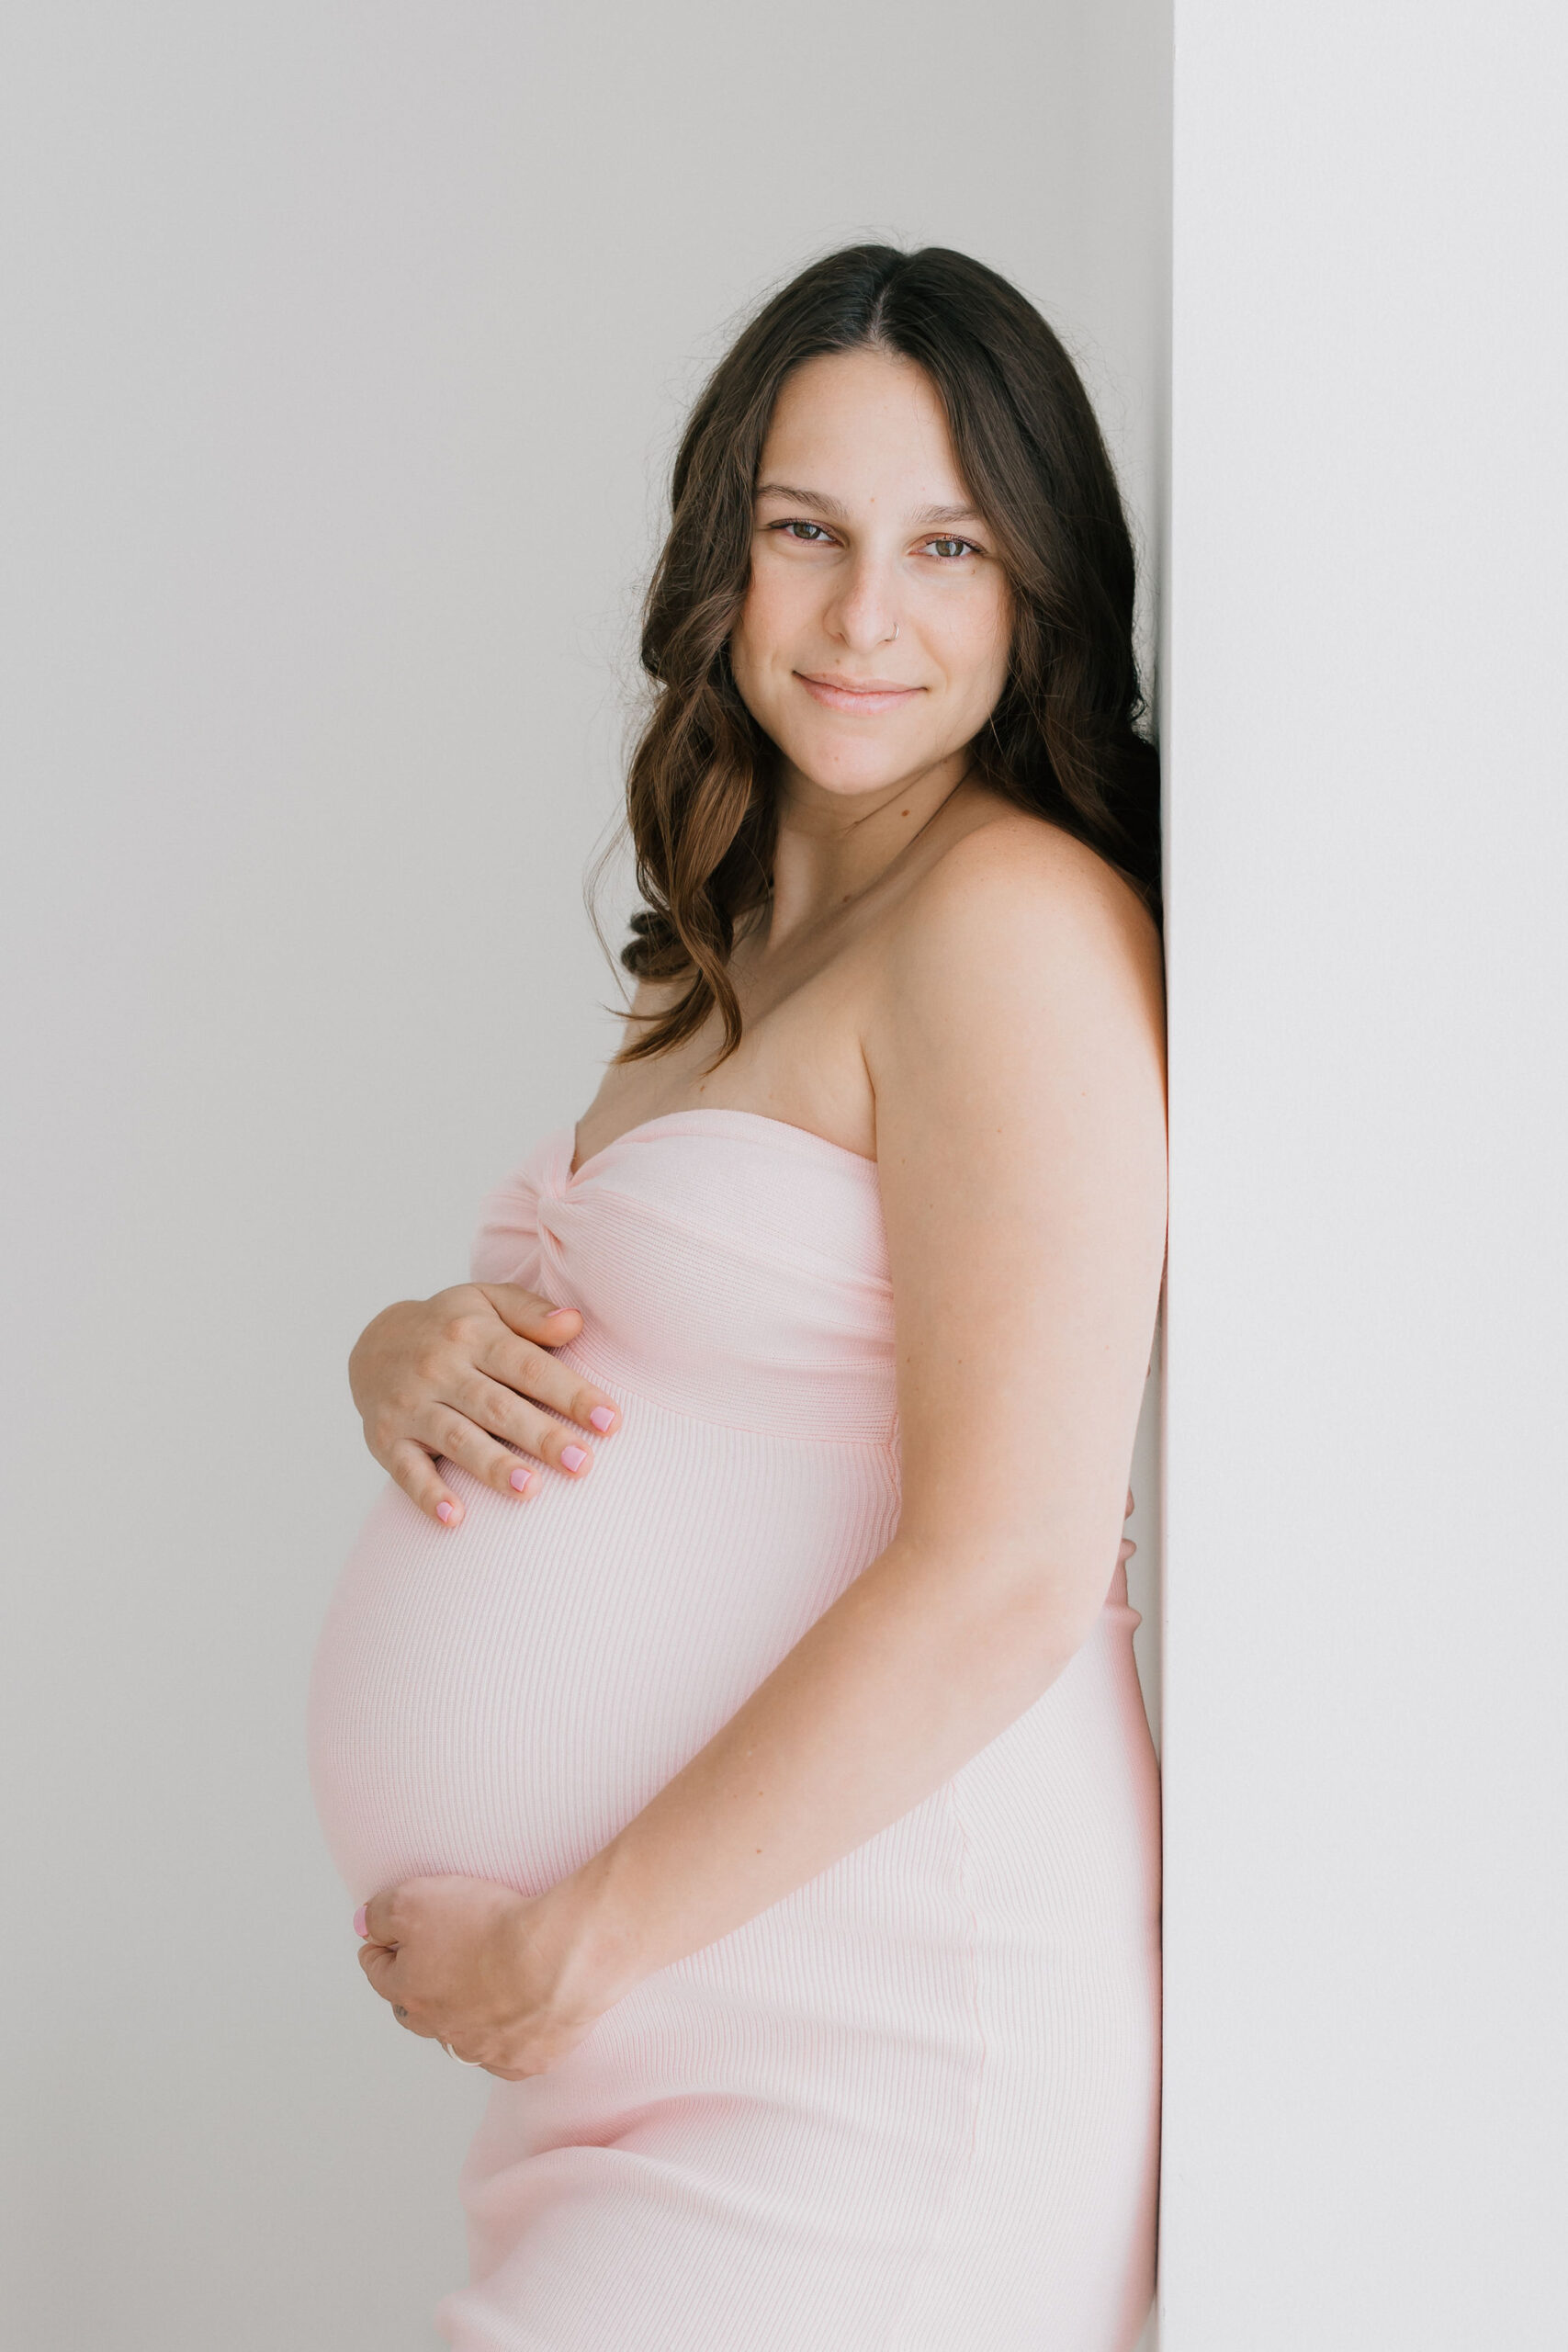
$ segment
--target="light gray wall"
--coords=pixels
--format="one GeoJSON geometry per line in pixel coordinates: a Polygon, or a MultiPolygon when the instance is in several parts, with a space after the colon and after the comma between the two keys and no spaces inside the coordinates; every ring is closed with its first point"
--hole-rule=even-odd
{"type": "MultiPolygon", "coordinates": [[[[540,1131],[581,1109],[612,1046],[613,984],[581,911],[581,873],[615,808],[636,599],[682,409],[743,307],[814,252],[865,232],[968,248],[1018,278],[1079,355],[1144,527],[1156,510],[1165,361],[1167,12],[1162,0],[953,6],[439,6],[295,0],[103,8],[34,0],[9,12],[5,87],[7,844],[9,1193],[6,1518],[14,1608],[6,1891],[7,2334],[30,2352],[395,2352],[432,2343],[428,2308],[461,2268],[455,2173],[482,2094],[479,2080],[399,2037],[358,1977],[344,1902],[319,1844],[301,1758],[304,1677],[331,1578],[381,1474],[362,1452],[342,1372],[351,1338],[381,1303],[460,1278],[478,1197],[540,1131]]],[[[1147,1430],[1139,1474],[1144,1661],[1152,1660],[1156,1517],[1147,1430]]]]}
{"type": "Polygon", "coordinates": [[[1568,1611],[1560,1542],[1568,1302],[1563,1125],[1568,771],[1562,715],[1568,480],[1563,401],[1568,18],[1536,2],[1178,0],[1168,774],[1171,1174],[1168,1377],[1166,2047],[1162,2333],[1168,2352],[1549,2352],[1565,2343],[1562,2252],[1568,2150],[1563,1672],[1568,1611]]]}

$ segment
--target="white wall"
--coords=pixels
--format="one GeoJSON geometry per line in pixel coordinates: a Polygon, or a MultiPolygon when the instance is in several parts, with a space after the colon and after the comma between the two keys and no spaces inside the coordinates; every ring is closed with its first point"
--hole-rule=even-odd
{"type": "MultiPolygon", "coordinates": [[[[1163,0],[1017,6],[567,7],[242,0],[107,8],[40,0],[11,9],[0,68],[6,359],[7,1099],[20,1109],[10,1187],[6,1521],[16,1581],[6,1928],[7,2331],[31,2352],[396,2351],[430,2343],[428,2308],[461,2268],[455,2172],[482,2092],[476,2079],[397,2036],[359,1980],[343,1898],[320,1847],[304,1777],[301,1719],[307,1663],[334,1567],[380,1476],[361,1450],[342,1371],[349,1340],[379,1304],[461,1276],[479,1194],[539,1134],[584,1104],[610,1046],[612,985],[580,906],[581,871],[614,809],[634,608],[681,410],[740,308],[817,250],[864,232],[956,243],[1016,277],[1080,355],[1136,507],[1152,513],[1163,422],[1167,37],[1163,0]]],[[[1153,1468],[1145,1448],[1137,1566],[1152,1658],[1153,1468]]]]}
{"type": "Polygon", "coordinates": [[[1543,6],[1177,0],[1168,775],[1172,1195],[1167,1305],[1166,2041],[1162,2337],[1167,2352],[1542,2352],[1563,2342],[1564,1974],[1562,1676],[1568,1611],[1557,1535],[1564,1416],[1563,1003],[1568,820],[1560,685],[1564,642],[1564,15],[1543,6]]]}

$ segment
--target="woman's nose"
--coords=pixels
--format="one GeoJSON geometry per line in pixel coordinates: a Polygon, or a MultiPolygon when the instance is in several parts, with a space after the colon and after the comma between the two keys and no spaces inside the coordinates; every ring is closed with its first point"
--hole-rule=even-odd
{"type": "Polygon", "coordinates": [[[898,616],[886,567],[863,558],[853,560],[847,576],[840,574],[838,591],[824,616],[826,628],[852,652],[864,653],[893,640],[898,628],[898,616]]]}

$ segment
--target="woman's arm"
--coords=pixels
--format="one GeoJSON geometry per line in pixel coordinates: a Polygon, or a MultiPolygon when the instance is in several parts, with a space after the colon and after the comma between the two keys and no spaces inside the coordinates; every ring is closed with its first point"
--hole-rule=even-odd
{"type": "Polygon", "coordinates": [[[1159,1293],[1166,1227],[1163,1012],[1158,944],[1151,921],[1100,861],[1064,837],[1007,823],[968,836],[941,865],[909,909],[886,971],[886,1010],[866,1042],[895,1300],[903,1502],[897,1535],[710,1742],[564,1889],[608,1982],[623,1984],[727,1933],[818,1873],[926,1797],[1041,1696],[1092,1630],[1112,1576],[1159,1293]]]}
{"type": "MultiPolygon", "coordinates": [[[[902,1453],[902,1507],[897,1534],[713,1738],[597,1856],[533,1904],[504,1896],[495,1910],[495,2031],[471,2037],[496,2073],[537,2072],[641,1977],[739,1928],[916,1805],[1039,1698],[1091,1631],[1112,1574],[1163,1268],[1166,1216],[1163,1025],[1158,939],[1131,892],[1091,854],[1060,834],[1004,820],[960,842],[912,898],[886,965],[883,1009],[865,1038],[894,1292],[902,1453]]],[[[367,1973],[410,2010],[414,2030],[445,2030],[412,1967],[394,1989],[395,1961],[430,1880],[371,1905],[367,1973]]]]}

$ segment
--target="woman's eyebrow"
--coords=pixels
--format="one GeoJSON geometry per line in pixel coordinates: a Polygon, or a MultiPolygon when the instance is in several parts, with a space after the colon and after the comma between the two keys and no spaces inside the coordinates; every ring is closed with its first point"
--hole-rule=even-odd
{"type": "Polygon", "coordinates": [[[773,495],[799,503],[811,505],[839,520],[848,519],[848,510],[841,502],[827,494],[778,483],[763,483],[759,485],[756,493],[757,498],[773,495]]]}
{"type": "MultiPolygon", "coordinates": [[[[769,482],[759,484],[755,494],[759,498],[771,495],[812,507],[839,520],[848,520],[849,511],[843,503],[827,494],[786,484],[769,482]]],[[[932,505],[922,510],[911,518],[915,526],[924,527],[960,522],[980,523],[984,520],[973,507],[965,505],[932,505]]]]}

